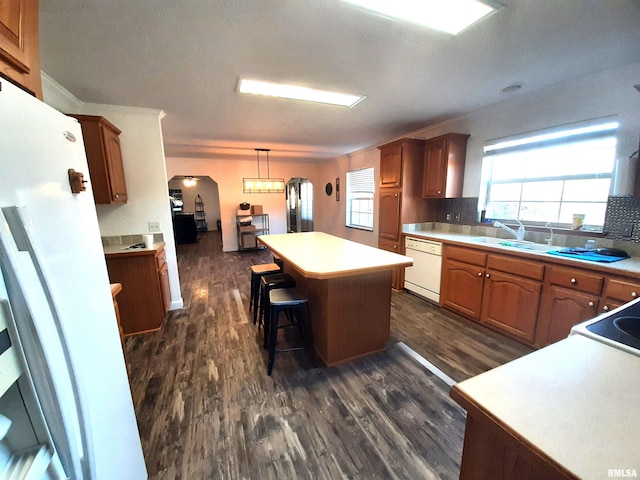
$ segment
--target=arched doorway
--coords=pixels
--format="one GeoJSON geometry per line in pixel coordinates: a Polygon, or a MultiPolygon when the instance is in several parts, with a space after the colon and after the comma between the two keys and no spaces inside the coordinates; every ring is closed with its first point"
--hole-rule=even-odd
{"type": "MultiPolygon", "coordinates": [[[[175,199],[180,199],[172,207],[172,215],[175,221],[176,215],[193,215],[193,222],[199,232],[204,233],[214,231],[220,232],[220,202],[218,184],[211,177],[207,176],[176,175],[168,182],[169,196],[175,199]],[[181,206],[177,204],[181,202],[181,206]]],[[[177,244],[181,242],[176,238],[177,244]]]]}

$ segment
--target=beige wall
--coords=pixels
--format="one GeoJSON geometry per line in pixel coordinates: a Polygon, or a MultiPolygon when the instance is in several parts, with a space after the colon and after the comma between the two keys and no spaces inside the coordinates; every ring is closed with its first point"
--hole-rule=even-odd
{"type": "MultiPolygon", "coordinates": [[[[257,164],[255,159],[237,160],[225,158],[166,158],[167,173],[169,178],[179,175],[208,176],[218,184],[220,203],[220,215],[222,227],[223,251],[237,251],[236,213],[240,203],[245,202],[263,205],[263,212],[269,214],[270,224],[270,233],[286,233],[286,206],[284,193],[280,194],[244,194],[242,190],[242,178],[247,177],[257,177],[257,164]]],[[[318,199],[318,195],[324,194],[324,189],[319,189],[314,179],[319,166],[313,163],[289,160],[285,161],[273,160],[273,154],[270,163],[270,173],[271,177],[288,179],[294,177],[305,177],[310,179],[314,185],[314,201],[318,199]]]]}

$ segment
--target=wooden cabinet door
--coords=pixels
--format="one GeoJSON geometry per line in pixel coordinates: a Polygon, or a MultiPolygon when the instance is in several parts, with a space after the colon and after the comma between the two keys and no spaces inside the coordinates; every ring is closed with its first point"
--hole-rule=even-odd
{"type": "Polygon", "coordinates": [[[158,274],[160,285],[163,307],[164,315],[166,316],[169,310],[171,302],[170,286],[169,283],[168,268],[166,262],[159,268],[158,274]]]}
{"type": "Polygon", "coordinates": [[[423,177],[423,184],[422,193],[424,198],[443,198],[445,195],[447,163],[447,139],[440,138],[435,140],[426,142],[425,149],[425,163],[423,177]]]}
{"type": "Polygon", "coordinates": [[[110,197],[112,203],[126,203],[128,199],[127,195],[121,148],[118,134],[102,125],[100,125],[101,134],[105,153],[109,182],[110,197]]]}
{"type": "Polygon", "coordinates": [[[38,0],[2,0],[0,4],[0,72],[33,94],[38,98],[42,100],[41,75],[39,57],[38,22],[38,0]]]}
{"type": "Polygon", "coordinates": [[[538,325],[536,335],[536,346],[544,346],[566,338],[574,325],[590,319],[597,315],[598,301],[597,296],[552,285],[544,288],[541,300],[538,325]]]}
{"type": "MultiPolygon", "coordinates": [[[[400,268],[392,269],[392,289],[396,291],[401,291],[404,287],[404,267],[400,268]]],[[[395,253],[403,254],[403,250],[399,241],[393,241],[389,240],[379,239],[378,248],[395,253]]]]}
{"type": "Polygon", "coordinates": [[[443,262],[441,289],[441,306],[449,308],[465,316],[475,320],[479,320],[481,312],[484,280],[484,268],[478,266],[447,259],[445,258],[443,262]]]}
{"type": "Polygon", "coordinates": [[[542,286],[541,282],[537,282],[520,277],[489,270],[486,275],[484,289],[481,322],[494,327],[508,334],[532,343],[534,338],[538,308],[542,286]]]}
{"type": "Polygon", "coordinates": [[[402,195],[399,189],[381,191],[380,195],[379,208],[380,209],[378,230],[380,238],[386,239],[394,241],[399,241],[400,237],[401,223],[401,205],[402,195]]]}
{"type": "Polygon", "coordinates": [[[380,166],[380,188],[398,187],[402,186],[402,171],[403,149],[402,145],[396,145],[383,148],[381,151],[380,166]]]}

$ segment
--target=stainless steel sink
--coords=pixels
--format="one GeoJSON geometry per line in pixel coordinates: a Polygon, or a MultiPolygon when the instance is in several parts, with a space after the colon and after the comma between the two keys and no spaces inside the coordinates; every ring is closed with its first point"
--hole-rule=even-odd
{"type": "Polygon", "coordinates": [[[474,237],[469,239],[471,242],[480,243],[497,247],[511,248],[536,251],[547,251],[555,247],[522,240],[514,240],[492,237],[474,237]]]}
{"type": "Polygon", "coordinates": [[[601,315],[589,321],[572,328],[571,334],[579,334],[602,342],[619,349],[626,351],[635,355],[640,356],[640,299],[636,299],[606,314],[601,315]]]}

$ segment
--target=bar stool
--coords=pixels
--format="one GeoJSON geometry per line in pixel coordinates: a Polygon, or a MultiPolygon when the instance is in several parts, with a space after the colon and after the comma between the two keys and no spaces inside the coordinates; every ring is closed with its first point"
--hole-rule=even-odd
{"type": "Polygon", "coordinates": [[[263,275],[260,280],[259,299],[258,303],[260,310],[259,315],[254,308],[254,325],[257,317],[258,329],[262,326],[264,327],[264,348],[267,349],[267,342],[269,323],[270,303],[270,299],[269,295],[272,290],[283,288],[291,288],[296,286],[296,282],[290,274],[284,273],[275,273],[273,274],[263,275]]]}
{"type": "MultiPolygon", "coordinates": [[[[277,337],[278,329],[294,327],[298,326],[302,338],[305,339],[305,325],[309,325],[310,317],[308,299],[302,291],[296,288],[282,288],[269,291],[270,309],[269,317],[270,325],[268,331],[268,349],[269,353],[268,366],[268,375],[271,376],[276,352],[284,352],[305,349],[305,344],[298,346],[281,349],[276,349],[277,337]],[[285,312],[290,320],[290,323],[283,325],[278,324],[282,312],[285,312]]],[[[267,336],[267,330],[265,327],[265,339],[267,336]]]]}
{"type": "Polygon", "coordinates": [[[274,263],[278,265],[281,269],[284,269],[284,261],[278,255],[274,254],[271,255],[273,255],[274,263]]]}
{"type": "Polygon", "coordinates": [[[260,280],[263,275],[275,273],[281,271],[280,266],[275,263],[270,263],[268,264],[260,264],[251,266],[251,286],[249,310],[254,309],[254,325],[256,322],[255,309],[257,308],[259,295],[260,280]]]}

